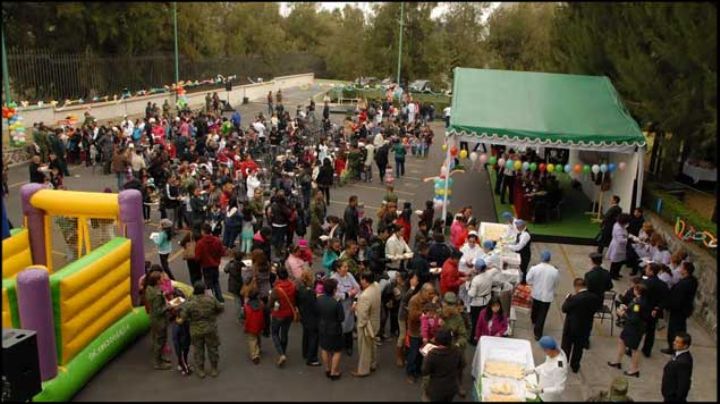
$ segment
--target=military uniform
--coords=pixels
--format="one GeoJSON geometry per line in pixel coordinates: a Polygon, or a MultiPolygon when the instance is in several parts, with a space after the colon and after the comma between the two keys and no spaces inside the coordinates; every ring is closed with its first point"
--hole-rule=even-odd
{"type": "Polygon", "coordinates": [[[167,341],[167,332],[168,322],[167,311],[168,307],[163,293],[159,287],[155,286],[148,286],[145,290],[145,298],[150,308],[149,316],[150,318],[150,329],[152,349],[152,357],[154,368],[168,368],[163,362],[162,350],[167,341]]]}
{"type": "Polygon", "coordinates": [[[324,202],[320,203],[315,200],[311,204],[310,224],[311,226],[310,232],[311,234],[310,241],[311,248],[320,247],[322,246],[319,242],[319,237],[322,233],[322,224],[324,220],[325,212],[325,206],[324,202]]]}
{"type": "Polygon", "coordinates": [[[194,361],[199,376],[204,377],[205,350],[207,349],[209,362],[211,367],[211,375],[216,375],[219,357],[218,350],[220,343],[217,331],[217,315],[223,311],[224,307],[213,296],[204,295],[193,295],[183,304],[180,314],[182,321],[190,321],[190,333],[192,344],[194,351],[194,361]]]}
{"type": "Polygon", "coordinates": [[[444,322],[442,328],[451,332],[452,338],[452,344],[458,349],[461,354],[460,356],[461,360],[461,371],[459,372],[458,383],[459,390],[458,392],[461,397],[465,396],[465,390],[462,385],[462,376],[466,367],[465,350],[468,340],[468,333],[465,321],[460,313],[456,313],[444,319],[444,322]]]}

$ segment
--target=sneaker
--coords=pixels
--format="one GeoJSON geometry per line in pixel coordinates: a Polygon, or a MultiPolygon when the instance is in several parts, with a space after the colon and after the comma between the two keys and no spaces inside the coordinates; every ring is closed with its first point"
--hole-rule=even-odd
{"type": "Polygon", "coordinates": [[[283,367],[287,359],[285,355],[280,355],[280,356],[277,361],[277,363],[276,363],[278,367],[283,367]]]}
{"type": "Polygon", "coordinates": [[[205,370],[198,370],[197,372],[197,376],[202,379],[204,379],[206,375],[204,371],[205,370]]]}
{"type": "Polygon", "coordinates": [[[256,365],[260,363],[260,357],[255,357],[250,360],[256,365]]]}
{"type": "Polygon", "coordinates": [[[219,373],[217,369],[216,368],[212,368],[209,373],[210,376],[214,378],[218,376],[219,373]]]}
{"type": "Polygon", "coordinates": [[[312,362],[308,362],[307,365],[310,366],[314,367],[321,366],[321,363],[318,361],[314,361],[312,362]]]}

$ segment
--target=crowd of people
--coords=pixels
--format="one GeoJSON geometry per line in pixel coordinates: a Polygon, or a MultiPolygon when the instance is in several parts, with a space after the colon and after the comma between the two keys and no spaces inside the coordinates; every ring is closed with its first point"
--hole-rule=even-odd
{"type": "MultiPolygon", "coordinates": [[[[389,340],[395,347],[395,364],[404,370],[408,384],[420,384],[423,400],[447,401],[458,395],[464,398],[465,347],[476,345],[482,336],[508,336],[509,310],[497,292],[508,289],[498,275],[505,270],[494,241],[482,240],[470,206],[459,210],[450,224],[439,218],[431,200],[413,221],[413,206],[408,202],[398,206],[389,155],[394,154],[395,176],[402,176],[407,153],[424,159],[432,143],[431,114],[406,97],[401,108],[392,107],[392,100],[360,103],[358,111],[341,125],[331,124],[328,101],[316,121],[314,102],[291,119],[279,92],[267,96],[269,116],[261,112],[244,126],[239,111],[223,118],[218,97],[207,97],[204,111],[183,110],[171,117],[169,108],[148,105],[145,118],[101,125],[88,113],[80,127],[50,130],[40,123],[34,127],[29,180],[62,190],[69,164],[103,165],[103,175],[115,174],[117,190],[138,189],[143,196],[145,222],[151,222],[156,206],[160,213],[160,231],[153,234],[160,264],[148,264],[140,286],[151,321],[152,357],[154,369],[171,369],[167,347],[173,345],[179,372],[205,377],[205,350],[212,378],[219,373],[217,316],[225,309],[219,270],[228,273],[227,290],[236,305],[234,315],[243,326],[251,363],[262,363],[264,338],[270,338],[276,354],[275,365],[282,368],[287,363],[292,322],[301,324],[302,359],[309,367],[323,366],[328,380],[340,380],[343,353],[351,357],[355,348],[359,357],[350,374],[361,379],[377,370],[377,345],[389,340]],[[373,181],[373,164],[378,168],[377,181],[388,188],[374,221],[356,195],[350,197],[341,217],[328,214],[331,188],[349,181],[373,181]],[[182,248],[192,288],[185,290],[171,285],[175,277],[167,259],[177,244],[182,248]],[[312,270],[315,262],[320,262],[323,270],[312,270]],[[193,367],[187,360],[193,346],[193,367]]],[[[583,349],[587,349],[595,315],[624,265],[644,274],[618,300],[617,309],[624,327],[618,342],[618,356],[607,365],[620,369],[623,356],[629,351],[632,363],[624,375],[639,378],[639,341],[644,338],[643,354],[650,356],[659,319],[667,318],[669,347],[661,352],[674,355],[667,384],[663,378],[663,396],[683,400],[689,390],[687,360],[690,337],[686,332],[697,287],[693,265],[683,252],[668,253],[667,244],[644,221],[639,207],[632,216],[621,213],[616,196],[612,207],[605,213],[599,252],[590,255],[592,269],[573,283],[575,291],[561,305],[566,315],[561,344],[544,335],[544,323],[559,281],[559,270],[551,264],[551,253],[543,250],[539,263],[531,267],[531,238],[524,220],[504,214],[513,242],[505,247],[521,256],[519,284],[532,286],[531,319],[535,338],[546,353],[546,362],[534,370],[541,378],[536,392],[547,401],[559,400],[566,378],[557,372],[557,361],[565,361],[573,372],[579,372],[583,349]],[[602,267],[602,249],[609,245],[610,272],[602,267]]],[[[615,397],[627,394],[627,383],[620,379],[606,396],[615,397]]]]}

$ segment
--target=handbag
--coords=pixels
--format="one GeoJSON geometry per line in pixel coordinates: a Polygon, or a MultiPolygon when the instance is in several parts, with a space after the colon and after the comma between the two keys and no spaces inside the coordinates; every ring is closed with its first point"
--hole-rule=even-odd
{"type": "Polygon", "coordinates": [[[300,320],[300,315],[299,311],[296,306],[295,306],[290,302],[289,298],[285,292],[285,291],[278,287],[277,290],[283,295],[287,302],[290,307],[292,308],[293,312],[293,321],[295,322],[299,322],[300,320]]]}
{"type": "Polygon", "coordinates": [[[195,258],[195,254],[196,242],[194,241],[190,241],[185,245],[182,257],[185,260],[194,260],[195,258]]]}

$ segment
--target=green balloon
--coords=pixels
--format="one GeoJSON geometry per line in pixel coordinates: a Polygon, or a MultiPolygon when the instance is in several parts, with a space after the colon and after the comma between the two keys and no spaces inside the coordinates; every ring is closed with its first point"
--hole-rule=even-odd
{"type": "Polygon", "coordinates": [[[583,171],[584,173],[588,173],[592,170],[591,169],[590,165],[584,165],[583,167],[583,171]]]}
{"type": "Polygon", "coordinates": [[[490,158],[489,156],[488,163],[491,165],[495,165],[497,161],[497,158],[495,156],[491,156],[490,158]]]}
{"type": "Polygon", "coordinates": [[[535,172],[537,168],[537,164],[535,163],[531,163],[529,167],[530,171],[535,172]]]}

